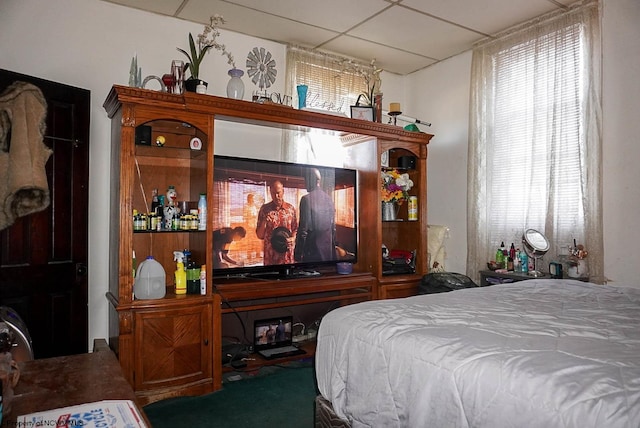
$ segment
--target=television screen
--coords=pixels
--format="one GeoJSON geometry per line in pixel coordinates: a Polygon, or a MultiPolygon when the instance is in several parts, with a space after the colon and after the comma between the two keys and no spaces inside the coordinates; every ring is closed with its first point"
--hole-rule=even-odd
{"type": "Polygon", "coordinates": [[[289,276],[315,274],[314,267],[334,264],[341,261],[355,262],[357,258],[357,170],[223,156],[214,156],[214,187],[212,219],[213,227],[214,257],[213,276],[217,277],[235,275],[268,275],[289,276]]]}

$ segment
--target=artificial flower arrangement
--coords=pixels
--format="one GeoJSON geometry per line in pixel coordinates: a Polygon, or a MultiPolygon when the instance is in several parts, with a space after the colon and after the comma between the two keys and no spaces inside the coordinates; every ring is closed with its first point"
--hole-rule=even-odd
{"type": "Polygon", "coordinates": [[[358,94],[355,106],[374,106],[374,99],[376,94],[380,94],[382,83],[380,74],[383,70],[375,66],[376,59],[374,57],[368,65],[362,64],[351,59],[345,58],[336,62],[336,67],[341,70],[341,73],[344,73],[362,78],[367,89],[358,94]]]}
{"type": "Polygon", "coordinates": [[[356,101],[356,106],[360,105],[369,106],[374,106],[374,99],[376,94],[381,93],[381,86],[382,84],[380,76],[382,69],[375,67],[375,59],[373,59],[370,64],[370,69],[365,69],[360,72],[365,82],[367,88],[365,92],[360,93],[356,101]]]}
{"type": "Polygon", "coordinates": [[[409,173],[399,173],[399,171],[395,169],[391,169],[382,172],[381,179],[381,196],[382,202],[396,202],[400,204],[409,197],[408,191],[413,187],[414,183],[409,177],[409,173]]]}
{"type": "Polygon", "coordinates": [[[190,79],[198,79],[199,75],[199,67],[206,53],[212,48],[221,52],[221,54],[227,57],[229,63],[235,70],[235,63],[233,55],[227,50],[225,45],[217,42],[220,33],[217,27],[221,24],[227,23],[222,15],[215,14],[211,16],[209,24],[206,24],[202,33],[197,36],[197,51],[195,42],[191,33],[189,33],[189,43],[190,53],[180,48],[176,48],[187,57],[189,62],[184,67],[189,69],[191,75],[190,79]]]}
{"type": "Polygon", "coordinates": [[[575,266],[579,264],[579,262],[587,257],[588,253],[582,244],[578,244],[576,245],[574,240],[574,246],[570,248],[570,254],[568,260],[569,264],[575,266]]]}

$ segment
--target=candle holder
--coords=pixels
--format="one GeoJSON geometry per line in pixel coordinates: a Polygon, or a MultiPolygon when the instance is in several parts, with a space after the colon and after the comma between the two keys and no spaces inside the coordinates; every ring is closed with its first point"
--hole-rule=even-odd
{"type": "Polygon", "coordinates": [[[388,115],[392,117],[394,127],[395,126],[397,126],[397,116],[401,115],[403,113],[399,111],[391,111],[387,113],[389,114],[388,115]]]}

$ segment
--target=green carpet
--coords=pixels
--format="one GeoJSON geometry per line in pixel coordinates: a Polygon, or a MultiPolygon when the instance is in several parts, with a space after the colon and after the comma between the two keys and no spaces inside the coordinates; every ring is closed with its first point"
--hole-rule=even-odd
{"type": "Polygon", "coordinates": [[[305,364],[263,368],[257,375],[245,377],[241,380],[224,382],[222,390],[198,397],[181,397],[164,400],[144,406],[144,410],[153,428],[200,427],[231,428],[257,427],[262,428],[310,428],[314,426],[314,400],[316,393],[314,369],[309,363],[305,364]]]}

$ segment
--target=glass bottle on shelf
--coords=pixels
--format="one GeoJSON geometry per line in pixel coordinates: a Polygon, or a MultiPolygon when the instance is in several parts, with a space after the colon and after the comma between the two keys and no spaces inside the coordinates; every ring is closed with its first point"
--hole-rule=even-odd
{"type": "Polygon", "coordinates": [[[151,214],[158,215],[160,214],[158,210],[158,208],[160,205],[158,195],[158,190],[159,189],[155,188],[152,191],[152,199],[151,210],[151,214]]]}

